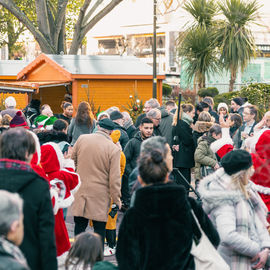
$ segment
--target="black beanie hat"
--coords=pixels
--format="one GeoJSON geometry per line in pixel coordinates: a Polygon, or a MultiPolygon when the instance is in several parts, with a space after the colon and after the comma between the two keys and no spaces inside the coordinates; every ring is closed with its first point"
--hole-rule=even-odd
{"type": "Polygon", "coordinates": [[[252,165],[252,160],[251,156],[247,151],[243,150],[235,150],[231,151],[227,154],[221,159],[221,164],[227,174],[230,175],[234,174],[242,170],[244,170],[250,168],[252,165]]]}
{"type": "Polygon", "coordinates": [[[242,98],[238,97],[232,99],[237,105],[242,106],[244,103],[242,98]]]}
{"type": "Polygon", "coordinates": [[[123,117],[122,113],[116,110],[114,111],[110,114],[110,119],[112,120],[116,120],[124,118],[123,117]]]}
{"type": "Polygon", "coordinates": [[[102,128],[109,130],[114,130],[115,126],[114,122],[111,122],[113,121],[107,118],[105,118],[101,120],[99,122],[98,120],[98,125],[102,128]]]}

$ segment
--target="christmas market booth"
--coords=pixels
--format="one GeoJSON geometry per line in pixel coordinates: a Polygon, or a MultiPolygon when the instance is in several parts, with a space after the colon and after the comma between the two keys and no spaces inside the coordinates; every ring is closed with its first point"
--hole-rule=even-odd
{"type": "MultiPolygon", "coordinates": [[[[76,110],[80,101],[88,101],[94,110],[104,110],[112,106],[117,106],[122,110],[135,95],[141,101],[145,101],[152,97],[152,67],[144,63],[139,59],[135,57],[123,56],[102,56],[98,55],[94,56],[86,55],[49,55],[41,54],[34,60],[23,67],[18,73],[15,80],[6,80],[0,76],[0,92],[8,95],[12,94],[16,99],[19,108],[23,108],[32,99],[39,99],[42,104],[49,104],[55,114],[63,111],[60,107],[66,93],[72,96],[72,102],[76,110]],[[22,94],[24,98],[17,99],[22,94]]],[[[160,102],[162,101],[162,81],[166,77],[163,75],[157,75],[157,97],[160,102]]]]}

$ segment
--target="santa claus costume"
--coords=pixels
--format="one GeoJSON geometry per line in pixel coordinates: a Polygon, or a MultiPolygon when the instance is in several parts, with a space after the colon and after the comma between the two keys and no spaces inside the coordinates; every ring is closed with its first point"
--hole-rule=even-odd
{"type": "MultiPolygon", "coordinates": [[[[255,135],[251,143],[250,142],[250,147],[252,152],[252,156],[253,164],[255,171],[252,177],[252,181],[256,184],[266,187],[270,188],[270,129],[265,129],[255,135]]],[[[269,211],[270,211],[270,196],[268,195],[260,194],[269,211]]],[[[268,217],[268,222],[270,222],[270,217],[268,217]]]]}

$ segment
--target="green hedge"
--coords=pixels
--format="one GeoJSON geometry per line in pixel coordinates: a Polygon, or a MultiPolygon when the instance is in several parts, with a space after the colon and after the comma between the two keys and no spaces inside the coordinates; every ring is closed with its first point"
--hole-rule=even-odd
{"type": "Polygon", "coordinates": [[[244,97],[248,98],[248,102],[252,104],[257,106],[259,111],[259,118],[263,118],[262,117],[266,111],[270,110],[270,86],[269,84],[261,83],[254,83],[247,86],[242,87],[240,91],[237,91],[220,94],[214,97],[215,106],[215,110],[216,108],[220,102],[224,102],[228,105],[230,105],[230,101],[235,97],[244,97]]]}
{"type": "Polygon", "coordinates": [[[219,94],[219,92],[217,88],[215,87],[209,87],[207,88],[202,88],[198,91],[198,95],[203,98],[207,96],[214,97],[219,94]]]}
{"type": "Polygon", "coordinates": [[[172,92],[172,87],[171,86],[167,84],[163,84],[162,87],[163,96],[170,96],[172,92]]]}

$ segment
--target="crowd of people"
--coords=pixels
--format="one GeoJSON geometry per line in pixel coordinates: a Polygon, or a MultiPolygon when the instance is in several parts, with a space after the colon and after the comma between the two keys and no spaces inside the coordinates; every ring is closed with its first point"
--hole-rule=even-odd
{"type": "Polygon", "coordinates": [[[95,116],[88,102],[82,101],[75,112],[71,100],[64,100],[61,105],[63,114],[54,114],[50,106],[33,99],[24,110],[16,109],[16,99],[10,95],[5,101],[6,109],[0,112],[0,269],[69,269],[115,269],[126,270],[130,269],[147,270],[157,269],[198,270],[197,259],[193,252],[194,246],[199,245],[204,234],[220,255],[228,269],[236,270],[247,269],[270,269],[270,238],[269,234],[270,186],[270,110],[258,120],[258,109],[244,98],[238,97],[231,100],[231,104],[221,103],[215,105],[212,97],[206,97],[195,106],[185,102],[178,107],[172,99],[162,105],[154,97],[144,103],[144,111],[134,123],[128,112],[121,112],[118,107],[111,107],[95,116]],[[71,246],[65,220],[68,212],[74,219],[75,243],[71,246]],[[117,266],[105,261],[104,257],[116,254],[117,266]],[[118,233],[116,227],[119,210],[124,213],[118,233]],[[198,199],[189,196],[193,186],[193,178],[198,199]]]}

